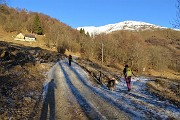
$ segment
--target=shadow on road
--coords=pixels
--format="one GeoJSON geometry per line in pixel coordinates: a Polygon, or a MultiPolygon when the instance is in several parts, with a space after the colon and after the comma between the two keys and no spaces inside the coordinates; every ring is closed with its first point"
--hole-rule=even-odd
{"type": "MultiPolygon", "coordinates": [[[[105,93],[98,90],[92,86],[88,84],[84,78],[85,77],[81,75],[80,71],[74,67],[69,67],[72,72],[74,72],[74,73],[83,85],[90,89],[91,91],[103,99],[109,103],[111,103],[112,106],[116,107],[121,111],[123,111],[129,115],[130,117],[140,119],[144,119],[143,117],[139,116],[137,116],[135,112],[131,110],[128,109],[121,104],[120,104],[115,100],[108,96],[107,97],[107,93],[111,92],[112,93],[114,92],[109,91],[109,90],[105,93]]],[[[67,67],[68,65],[68,63],[64,63],[66,64],[67,67]]]]}
{"type": "Polygon", "coordinates": [[[49,82],[48,87],[48,88],[46,96],[43,104],[43,108],[42,108],[40,120],[47,120],[48,115],[49,116],[49,120],[55,120],[55,90],[57,87],[54,81],[54,79],[53,79],[49,82]]]}
{"type": "MultiPolygon", "coordinates": [[[[82,109],[86,114],[89,119],[92,120],[103,120],[103,118],[95,109],[89,102],[89,101],[86,100],[84,96],[80,94],[80,92],[72,82],[73,81],[68,74],[68,71],[65,70],[61,63],[59,63],[61,69],[65,77],[66,83],[67,83],[69,87],[76,99],[82,109]]],[[[68,65],[69,67],[69,64],[68,65]]]]}

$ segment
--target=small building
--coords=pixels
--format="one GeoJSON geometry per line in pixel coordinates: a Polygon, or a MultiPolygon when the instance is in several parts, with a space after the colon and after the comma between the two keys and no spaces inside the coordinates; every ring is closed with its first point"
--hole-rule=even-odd
{"type": "Polygon", "coordinates": [[[35,35],[29,34],[25,34],[24,38],[26,42],[27,41],[35,41],[36,39],[35,35]]]}
{"type": "Polygon", "coordinates": [[[14,39],[14,40],[27,41],[36,41],[36,39],[35,35],[30,34],[26,34],[24,35],[21,33],[19,33],[14,39]]]}
{"type": "Polygon", "coordinates": [[[19,33],[14,39],[14,40],[18,40],[25,41],[24,39],[24,35],[21,33],[19,33]]]}

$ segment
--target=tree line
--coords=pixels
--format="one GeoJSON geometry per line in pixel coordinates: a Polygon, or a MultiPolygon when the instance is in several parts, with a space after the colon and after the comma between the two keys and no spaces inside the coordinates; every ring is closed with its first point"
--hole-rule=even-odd
{"type": "Polygon", "coordinates": [[[104,48],[104,55],[103,53],[104,58],[103,60],[105,64],[121,63],[122,64],[129,64],[138,72],[142,72],[143,68],[147,68],[159,70],[163,70],[172,69],[178,71],[180,70],[180,62],[179,64],[180,57],[179,59],[180,38],[179,31],[174,31],[169,29],[165,30],[154,29],[153,31],[143,31],[139,32],[127,31],[118,31],[108,34],[101,34],[87,40],[88,42],[88,46],[83,47],[87,49],[86,54],[86,58],[92,58],[97,60],[100,61],[101,59],[102,54],[101,49],[102,49],[101,45],[103,44],[104,48]]]}

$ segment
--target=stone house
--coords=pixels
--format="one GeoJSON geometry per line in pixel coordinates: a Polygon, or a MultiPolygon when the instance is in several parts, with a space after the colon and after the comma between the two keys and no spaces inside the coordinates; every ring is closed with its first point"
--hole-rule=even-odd
{"type": "Polygon", "coordinates": [[[21,33],[19,33],[14,39],[14,40],[27,41],[36,41],[36,39],[35,35],[30,34],[26,34],[24,35],[21,33]]]}
{"type": "Polygon", "coordinates": [[[36,39],[35,35],[29,34],[25,34],[24,38],[26,42],[27,41],[35,41],[36,39]]]}

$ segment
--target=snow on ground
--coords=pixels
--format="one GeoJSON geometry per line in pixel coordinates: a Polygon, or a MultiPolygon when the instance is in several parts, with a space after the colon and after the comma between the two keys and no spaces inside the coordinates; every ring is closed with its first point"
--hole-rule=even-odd
{"type": "MultiPolygon", "coordinates": [[[[156,97],[149,93],[146,89],[146,85],[145,85],[147,81],[151,80],[150,78],[140,77],[134,77],[136,78],[132,78],[132,89],[129,93],[127,90],[127,87],[125,82],[123,78],[120,79],[117,86],[116,91],[110,91],[105,87],[98,87],[92,86],[92,83],[87,79],[83,78],[82,81],[86,85],[90,87],[93,91],[101,96],[106,96],[105,99],[108,99],[109,97],[109,102],[113,102],[111,103],[116,105],[120,104],[119,106],[127,112],[136,116],[136,117],[140,116],[149,118],[147,117],[158,119],[158,118],[163,119],[167,119],[168,117],[173,118],[180,119],[180,108],[177,107],[171,104],[167,101],[164,101],[160,100],[156,97]],[[119,103],[117,104],[114,103],[119,103]]],[[[78,65],[74,64],[73,65],[75,66],[73,66],[78,72],[81,76],[87,76],[87,75],[78,65]]]]}
{"type": "MultiPolygon", "coordinates": [[[[132,78],[132,89],[129,93],[127,90],[126,84],[123,78],[119,79],[116,90],[114,91],[109,91],[106,86],[96,86],[89,80],[89,76],[88,75],[81,67],[74,63],[72,63],[72,66],[68,68],[72,72],[77,75],[78,79],[83,85],[101,98],[105,100],[107,102],[125,112],[133,119],[168,119],[173,118],[179,120],[180,120],[180,108],[171,104],[167,101],[163,101],[151,94],[146,90],[146,85],[145,85],[147,81],[151,80],[150,78],[140,77],[138,77],[132,78]]],[[[61,61],[58,63],[61,65],[68,66],[68,59],[61,61]]],[[[65,74],[65,77],[68,78],[68,74],[65,74]]]]}

